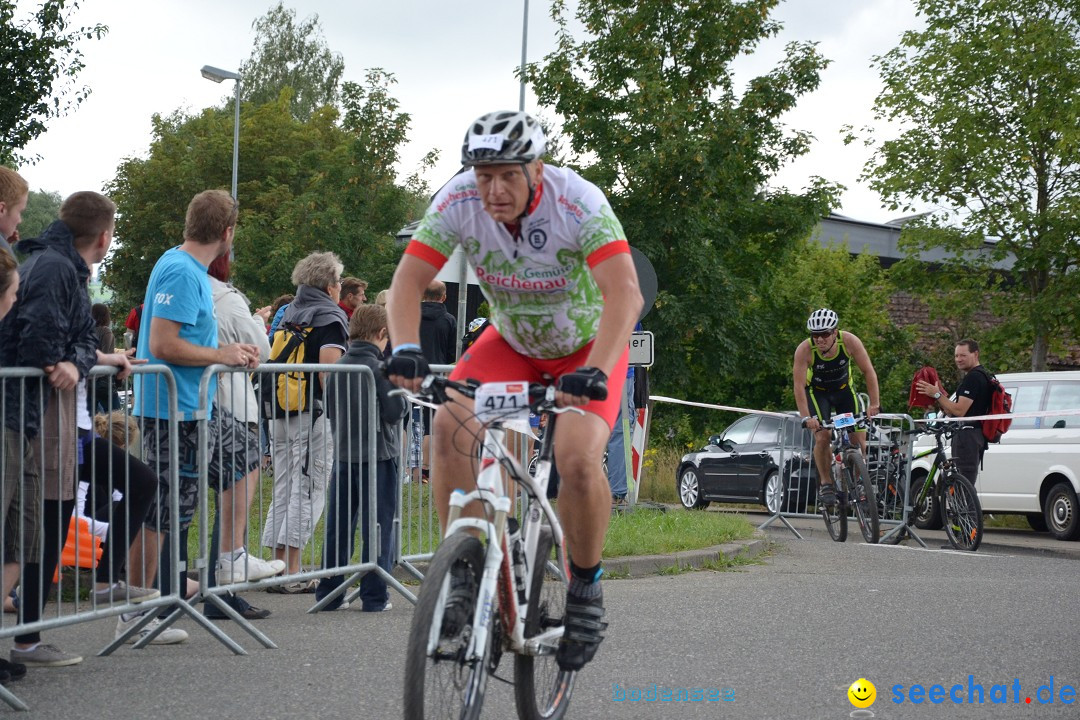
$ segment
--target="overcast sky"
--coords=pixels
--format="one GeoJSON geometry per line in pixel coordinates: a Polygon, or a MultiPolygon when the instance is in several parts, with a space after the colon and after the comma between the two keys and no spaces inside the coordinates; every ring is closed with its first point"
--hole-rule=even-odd
{"type": "MultiPolygon", "coordinates": [[[[103,40],[82,43],[86,66],[79,80],[93,90],[89,99],[70,116],[50,122],[48,131],[26,149],[43,157],[38,164],[20,169],[35,190],[57,191],[63,196],[81,189],[101,190],[124,157],[145,155],[150,142],[150,116],[182,108],[193,112],[233,96],[231,81],[219,85],[202,78],[198,69],[207,64],[234,71],[250,54],[254,36],[251,24],[275,3],[269,0],[84,0],[74,24],[103,23],[111,28],[103,40]]],[[[519,86],[512,72],[520,62],[523,1],[494,0],[445,3],[432,0],[401,0],[391,3],[362,0],[297,0],[285,3],[301,18],[318,14],[327,45],[345,60],[345,79],[361,82],[366,68],[381,67],[397,76],[393,92],[412,119],[409,144],[403,152],[402,174],[414,171],[426,150],[440,149],[441,163],[426,177],[434,190],[457,170],[461,136],[469,122],[484,111],[518,107],[519,86]]],[[[786,26],[781,35],[735,66],[739,82],[768,71],[782,55],[783,44],[795,40],[815,40],[832,64],[823,75],[821,87],[784,119],[790,127],[812,132],[817,138],[812,152],[783,171],[776,183],[799,191],[814,174],[846,185],[840,213],[864,220],[883,222],[899,215],[882,208],[879,197],[857,180],[869,152],[860,144],[843,146],[839,129],[847,123],[858,128],[871,121],[871,107],[881,85],[869,59],[895,46],[901,33],[918,23],[910,0],[786,0],[774,14],[786,26]]],[[[549,2],[529,0],[528,61],[539,60],[554,48],[554,23],[549,19],[549,2]]],[[[36,5],[36,0],[19,0],[21,13],[36,5]]],[[[526,95],[526,110],[538,110],[533,96],[526,95]]]]}

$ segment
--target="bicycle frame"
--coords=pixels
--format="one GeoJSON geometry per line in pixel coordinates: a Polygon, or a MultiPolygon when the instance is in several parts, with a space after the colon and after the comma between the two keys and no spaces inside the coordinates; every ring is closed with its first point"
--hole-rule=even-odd
{"type": "MultiPolygon", "coordinates": [[[[500,423],[491,423],[485,428],[475,491],[456,490],[451,494],[445,538],[456,532],[480,531],[488,538],[483,573],[473,620],[474,631],[466,652],[470,660],[482,659],[488,640],[488,622],[498,592],[510,650],[518,653],[536,655],[544,645],[551,644],[562,635],[563,627],[550,629],[525,641],[525,618],[521,607],[527,607],[532,593],[541,589],[532,587],[532,569],[538,560],[536,556],[542,518],[546,517],[557,547],[563,548],[563,532],[546,495],[552,464],[552,440],[555,416],[551,415],[534,476],[530,476],[505,446],[505,430],[500,423]],[[506,525],[513,503],[507,492],[503,470],[526,489],[529,503],[521,529],[525,562],[524,575],[525,598],[520,603],[513,575],[512,560],[507,543],[506,525]],[[492,518],[462,517],[462,511],[467,505],[478,501],[495,511],[492,518]]],[[[428,653],[433,652],[438,645],[441,616],[449,591],[449,577],[442,587],[436,617],[428,643],[428,653]]],[[[568,575],[565,553],[557,560],[568,575]]]]}

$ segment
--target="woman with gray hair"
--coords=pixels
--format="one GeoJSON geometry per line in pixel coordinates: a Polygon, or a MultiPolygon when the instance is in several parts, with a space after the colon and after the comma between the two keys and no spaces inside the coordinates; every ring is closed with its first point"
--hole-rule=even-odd
{"type": "MultiPolygon", "coordinates": [[[[273,499],[262,534],[262,544],[274,549],[275,557],[285,562],[290,575],[301,571],[301,551],[311,538],[316,524],[324,510],[326,490],[333,463],[333,438],[322,407],[324,373],[290,373],[279,375],[274,385],[273,412],[270,424],[274,475],[273,499]],[[288,382],[300,391],[294,399],[302,408],[283,408],[280,403],[281,385],[288,382]]],[[[294,347],[303,346],[303,363],[333,364],[345,353],[348,343],[347,318],[339,305],[343,264],[333,252],[316,252],[297,262],[291,279],[297,287],[296,295],[287,308],[272,341],[271,362],[288,361],[276,356],[291,338],[294,347]]],[[[314,591],[314,583],[294,583],[273,587],[267,591],[291,593],[314,591]]],[[[321,560],[312,553],[311,564],[321,560]]]]}

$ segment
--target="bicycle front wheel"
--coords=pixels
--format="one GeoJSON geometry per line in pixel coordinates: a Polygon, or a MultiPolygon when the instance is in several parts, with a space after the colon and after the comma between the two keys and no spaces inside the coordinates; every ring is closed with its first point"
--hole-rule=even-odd
{"type": "Polygon", "coordinates": [[[946,534],[953,547],[959,550],[974,552],[981,543],[983,531],[983,519],[981,507],[976,491],[970,482],[959,473],[950,473],[945,477],[941,497],[941,517],[946,534]]]}
{"type": "Polygon", "coordinates": [[[870,544],[876,544],[879,539],[879,523],[877,502],[874,484],[870,482],[865,460],[860,452],[848,452],[845,462],[851,489],[850,498],[854,506],[862,535],[865,541],[870,544]]]}
{"type": "Polygon", "coordinates": [[[841,499],[842,495],[842,488],[836,487],[836,493],[837,497],[836,502],[830,505],[823,504],[819,495],[818,502],[818,510],[824,520],[830,536],[835,542],[845,542],[847,537],[847,506],[841,499]]]}
{"type": "Polygon", "coordinates": [[[407,648],[404,694],[404,717],[408,720],[475,720],[480,716],[487,680],[486,664],[493,634],[489,618],[487,641],[481,658],[467,658],[467,650],[475,631],[473,621],[484,564],[484,547],[479,539],[466,533],[456,533],[441,541],[422,584],[413,617],[407,648]]]}
{"type": "MultiPolygon", "coordinates": [[[[557,636],[541,643],[535,655],[521,653],[515,657],[515,696],[519,719],[524,720],[557,720],[565,715],[568,708],[576,673],[571,671],[562,671],[554,658],[559,640],[557,636]]],[[[563,569],[564,549],[555,545],[550,526],[540,526],[535,565],[532,569],[531,593],[527,607],[524,636],[528,640],[562,627],[564,622],[567,586],[567,580],[563,569]]]]}

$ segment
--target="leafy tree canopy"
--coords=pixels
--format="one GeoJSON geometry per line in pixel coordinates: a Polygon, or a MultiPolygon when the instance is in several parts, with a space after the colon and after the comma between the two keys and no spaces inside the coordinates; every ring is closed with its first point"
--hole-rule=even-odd
{"type": "Polygon", "coordinates": [[[44,0],[29,19],[15,20],[16,0],[0,0],[0,75],[3,79],[3,100],[0,104],[0,164],[20,163],[28,160],[19,153],[29,143],[44,132],[49,119],[65,115],[79,105],[90,93],[89,88],[75,86],[75,79],[83,68],[83,56],[77,45],[80,41],[102,38],[109,29],[103,25],[75,28],[69,26],[71,15],[77,10],[79,3],[73,0],[44,0]]]}
{"type": "MultiPolygon", "coordinates": [[[[576,13],[588,36],[578,40],[569,32],[566,2],[555,0],[552,13],[560,28],[558,49],[525,72],[541,103],[557,113],[584,175],[606,190],[630,242],[647,254],[656,269],[660,287],[656,307],[645,321],[663,352],[664,363],[653,369],[654,387],[664,393],[725,402],[757,393],[743,375],[748,367],[772,366],[790,350],[772,343],[773,330],[764,317],[751,311],[747,299],[770,291],[762,284],[772,279],[818,220],[835,204],[839,187],[818,178],[800,194],[765,188],[780,167],[807,151],[811,138],[807,133],[787,130],[780,120],[801,96],[815,89],[827,62],[812,43],[791,43],[779,65],[738,92],[730,63],[779,31],[779,25],[768,17],[777,0],[581,0],[576,13]]],[[[779,402],[784,384],[766,388],[756,407],[779,402]]]]}
{"type": "Polygon", "coordinates": [[[22,214],[22,220],[18,229],[21,238],[30,238],[37,237],[54,221],[58,218],[59,210],[62,200],[58,192],[47,192],[30,190],[27,205],[22,214]]]}
{"type": "Polygon", "coordinates": [[[1076,271],[1080,256],[1080,104],[1073,101],[1080,93],[1080,12],[1075,2],[1060,0],[916,0],[926,29],[906,32],[898,46],[876,60],[885,86],[876,103],[877,118],[896,122],[902,130],[897,138],[880,143],[863,176],[895,209],[919,201],[943,207],[942,213],[905,228],[905,240],[913,250],[942,246],[953,255],[938,279],[947,290],[955,280],[962,291],[971,293],[972,275],[983,280],[981,291],[995,290],[999,311],[1015,310],[1005,331],[1032,340],[1031,369],[1043,369],[1054,339],[1066,334],[1080,338],[1080,275],[1076,271]],[[991,272],[992,265],[1013,258],[1012,278],[991,272]],[[992,242],[987,252],[976,254],[986,238],[992,242]]]}
{"type": "MultiPolygon", "coordinates": [[[[238,193],[241,211],[235,242],[234,283],[259,304],[294,289],[289,278],[296,262],[311,252],[330,250],[340,255],[347,273],[368,279],[374,289],[387,286],[400,252],[393,234],[413,218],[421,185],[403,186],[397,183],[392,166],[406,137],[408,118],[387,91],[394,78],[381,70],[371,70],[364,84],[345,84],[343,117],[335,107],[321,107],[303,122],[291,114],[291,93],[286,89],[272,104],[242,106],[238,193]]],[[[223,107],[190,116],[178,111],[166,117],[155,115],[152,143],[147,157],[125,159],[108,190],[118,205],[117,248],[106,262],[105,283],[117,292],[117,302],[125,308],[141,302],[152,266],[162,252],[182,241],[185,208],[193,195],[209,187],[228,187],[231,173],[232,114],[223,107]]]]}
{"type": "Polygon", "coordinates": [[[306,121],[318,108],[336,103],[339,96],[339,86],[344,70],[344,61],[340,54],[331,52],[325,42],[317,14],[297,23],[295,10],[285,8],[282,2],[278,2],[266,15],[254,21],[252,26],[256,34],[250,58],[240,66],[239,73],[242,77],[241,99],[259,106],[274,101],[285,86],[293,89],[289,110],[295,118],[306,121]]]}

